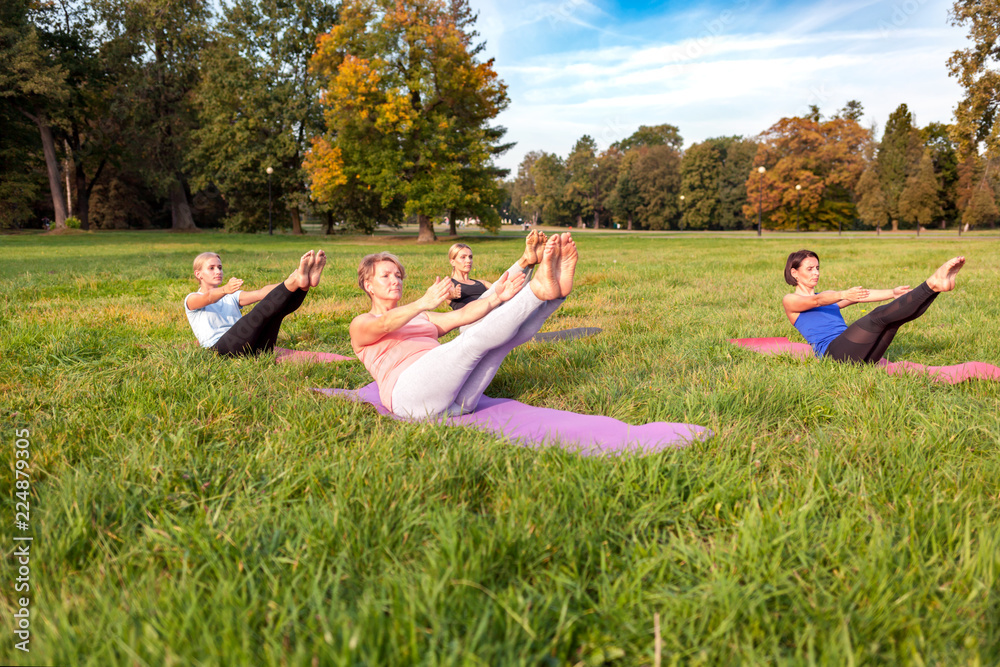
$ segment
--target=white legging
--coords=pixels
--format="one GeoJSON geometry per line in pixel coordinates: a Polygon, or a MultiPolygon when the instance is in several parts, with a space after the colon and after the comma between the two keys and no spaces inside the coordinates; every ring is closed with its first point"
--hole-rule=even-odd
{"type": "Polygon", "coordinates": [[[531,339],[540,329],[544,322],[563,302],[564,298],[544,301],[535,296],[529,285],[525,285],[512,299],[495,308],[472,328],[462,333],[454,339],[427,352],[399,376],[392,392],[392,412],[401,417],[418,418],[465,414],[475,410],[481,397],[492,380],[506,355],[517,346],[531,339]]]}

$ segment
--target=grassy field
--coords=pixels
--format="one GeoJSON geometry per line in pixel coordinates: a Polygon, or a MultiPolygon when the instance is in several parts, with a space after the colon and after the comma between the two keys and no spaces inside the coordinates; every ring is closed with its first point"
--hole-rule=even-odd
{"type": "MultiPolygon", "coordinates": [[[[348,354],[348,321],[368,307],[354,280],[359,257],[382,248],[400,254],[410,274],[404,299],[414,298],[446,268],[446,243],[422,247],[405,238],[340,239],[133,232],[0,238],[0,381],[4,449],[0,536],[6,556],[0,590],[4,634],[0,663],[80,665],[481,665],[830,664],[997,665],[1000,661],[1000,383],[974,381],[952,386],[824,361],[762,356],[727,344],[727,337],[780,336],[801,340],[780,313],[785,255],[805,245],[821,254],[824,287],[917,285],[950,255],[969,257],[956,291],[940,297],[922,319],[903,328],[887,356],[931,364],[978,360],[1000,365],[1000,240],[983,236],[902,238],[808,236],[656,237],[577,235],[582,257],[575,293],[545,327],[602,326],[598,337],[556,344],[529,344],[512,353],[488,393],[536,405],[610,416],[629,422],[676,421],[708,425],[717,437],[688,449],[641,458],[586,459],[557,450],[528,450],[472,430],[390,421],[364,406],[317,395],[309,387],[359,387],[370,381],[360,363],[275,365],[270,357],[224,361],[197,347],[181,307],[196,252],[220,251],[227,271],[254,286],[284,278],[307,248],[323,247],[332,260],[322,283],[283,327],[283,346],[348,354]],[[14,649],[15,543],[15,429],[30,432],[30,654],[14,649]]],[[[480,276],[491,277],[514,261],[522,241],[469,235],[480,276]]]]}

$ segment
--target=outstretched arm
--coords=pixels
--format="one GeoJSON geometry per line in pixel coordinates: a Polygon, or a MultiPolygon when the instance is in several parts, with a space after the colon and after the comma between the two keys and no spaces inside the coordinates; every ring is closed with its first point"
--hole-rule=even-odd
{"type": "Polygon", "coordinates": [[[428,313],[428,318],[438,329],[440,336],[457,328],[476,322],[502,303],[513,297],[525,285],[526,277],[524,273],[516,272],[513,278],[509,278],[509,272],[505,272],[493,286],[493,291],[457,310],[444,313],[434,312],[428,313]]]}
{"type": "MultiPolygon", "coordinates": [[[[227,295],[232,294],[239,290],[243,284],[242,280],[233,277],[224,285],[209,290],[207,294],[200,293],[200,292],[189,295],[185,301],[186,307],[191,310],[198,310],[217,302],[227,295]]],[[[241,292],[240,299],[240,306],[244,305],[242,302],[242,296],[247,292],[241,292]]]]}
{"type": "Polygon", "coordinates": [[[901,286],[891,289],[876,289],[868,290],[868,296],[860,299],[852,300],[847,300],[843,302],[839,302],[841,308],[857,303],[880,302],[894,299],[912,290],[908,285],[906,286],[901,286]]]}
{"type": "Polygon", "coordinates": [[[451,281],[436,279],[421,298],[411,303],[391,309],[380,317],[376,317],[370,313],[365,313],[354,318],[349,328],[351,342],[356,352],[362,347],[375,343],[385,335],[401,328],[420,313],[434,310],[446,300],[451,287],[451,281]]]}
{"type": "Polygon", "coordinates": [[[868,297],[870,291],[862,287],[853,287],[847,290],[837,291],[830,290],[811,295],[789,294],[783,297],[782,303],[786,313],[789,317],[794,313],[800,313],[815,308],[832,304],[837,304],[842,308],[847,305],[861,301],[868,297]]]}
{"type": "Polygon", "coordinates": [[[257,290],[249,291],[243,291],[240,296],[239,303],[241,307],[259,302],[272,290],[277,287],[280,283],[267,285],[257,290]]]}

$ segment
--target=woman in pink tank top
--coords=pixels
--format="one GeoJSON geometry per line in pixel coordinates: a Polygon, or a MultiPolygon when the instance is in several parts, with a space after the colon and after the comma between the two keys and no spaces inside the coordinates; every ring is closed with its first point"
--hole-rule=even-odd
{"type": "Polygon", "coordinates": [[[388,252],[365,256],[358,270],[358,284],[372,301],[370,312],[355,317],[350,326],[351,346],[377,383],[381,402],[398,416],[418,418],[472,412],[505,356],[516,346],[531,339],[571,291],[578,255],[574,240],[567,234],[551,236],[543,248],[528,245],[529,265],[538,265],[529,283],[517,264],[494,284],[493,294],[479,299],[461,309],[449,312],[434,312],[450,296],[452,281],[436,279],[420,299],[400,306],[405,270],[398,258],[388,252]],[[442,346],[437,338],[459,327],[481,322],[442,346]]]}

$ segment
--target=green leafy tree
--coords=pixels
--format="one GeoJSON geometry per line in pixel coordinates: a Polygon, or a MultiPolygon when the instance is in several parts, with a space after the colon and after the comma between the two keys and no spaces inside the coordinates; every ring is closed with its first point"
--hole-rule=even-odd
{"type": "Polygon", "coordinates": [[[861,102],[857,100],[849,100],[842,109],[838,111],[835,117],[854,121],[859,123],[864,114],[863,106],[861,102]]]}
{"type": "MultiPolygon", "coordinates": [[[[497,133],[488,123],[507,106],[506,86],[498,79],[491,61],[478,62],[468,31],[472,18],[455,13],[455,5],[433,0],[405,2],[348,0],[341,8],[341,23],[321,37],[312,64],[323,85],[326,133],[315,139],[304,166],[311,176],[313,197],[338,208],[367,191],[385,212],[392,214],[400,202],[405,215],[415,215],[420,225],[419,241],[435,240],[431,219],[468,202],[463,171],[490,173],[492,159],[498,148],[497,133]]],[[[502,191],[494,186],[493,192],[481,192],[483,201],[494,195],[498,204],[502,191]]]]}
{"type": "Polygon", "coordinates": [[[528,218],[531,224],[537,224],[542,211],[542,205],[535,187],[535,179],[532,169],[537,160],[542,156],[542,152],[532,151],[525,155],[518,167],[517,174],[512,184],[511,194],[513,215],[519,218],[528,218]]]}
{"type": "Polygon", "coordinates": [[[671,145],[664,144],[638,149],[639,155],[636,162],[634,174],[642,203],[638,207],[636,212],[639,225],[644,228],[658,230],[676,228],[680,220],[679,200],[681,177],[680,169],[681,159],[679,151],[671,145]]]}
{"type": "Polygon", "coordinates": [[[951,77],[957,78],[965,91],[965,96],[958,104],[955,111],[954,135],[964,153],[978,152],[980,144],[985,142],[990,150],[1000,149],[1000,71],[996,68],[1000,57],[1000,0],[955,0],[950,16],[951,23],[956,26],[967,26],[972,44],[970,48],[955,51],[948,62],[951,77]]]}
{"type": "MultiPolygon", "coordinates": [[[[0,7],[0,102],[3,106],[3,116],[10,118],[16,114],[30,121],[35,127],[40,139],[54,211],[56,228],[64,228],[68,212],[63,190],[56,140],[53,131],[53,116],[57,117],[72,94],[67,81],[68,74],[63,64],[53,58],[45,43],[44,34],[31,20],[33,4],[27,0],[9,0],[0,7]]],[[[33,191],[21,176],[16,176],[5,188],[5,196],[10,197],[9,215],[11,220],[22,219],[25,214],[26,198],[33,191]]],[[[4,127],[2,146],[18,155],[17,139],[25,140],[23,123],[4,127]]],[[[14,166],[5,162],[4,173],[14,166]]]]}
{"type": "Polygon", "coordinates": [[[741,229],[745,221],[742,209],[747,199],[746,176],[750,170],[757,152],[758,147],[755,141],[738,137],[725,137],[716,140],[716,145],[725,149],[722,166],[719,176],[719,203],[714,224],[718,229],[741,229]]]}
{"type": "Polygon", "coordinates": [[[958,146],[952,138],[952,129],[950,125],[936,122],[932,122],[920,130],[921,139],[926,152],[930,154],[934,166],[934,170],[941,183],[939,202],[941,209],[942,228],[946,226],[949,222],[953,223],[959,220],[959,212],[957,206],[958,183],[959,179],[958,164],[958,146]]]}
{"type": "Polygon", "coordinates": [[[200,188],[217,187],[228,205],[227,227],[244,231],[267,229],[270,198],[274,198],[279,224],[290,221],[294,233],[301,233],[301,216],[309,207],[307,174],[301,166],[311,138],[323,130],[319,82],[308,67],[318,36],[337,21],[336,8],[324,0],[235,0],[221,5],[221,18],[212,30],[210,43],[201,55],[201,78],[193,93],[199,124],[192,132],[185,163],[193,176],[192,185],[200,188]]]}
{"type": "Polygon", "coordinates": [[[994,226],[1000,217],[1000,210],[998,210],[995,193],[984,178],[973,191],[968,204],[963,213],[962,224],[969,227],[994,226]]]}
{"type": "Polygon", "coordinates": [[[919,133],[913,124],[912,115],[905,104],[901,104],[896,110],[891,113],[885,127],[883,135],[878,147],[876,161],[880,184],[884,194],[885,204],[889,214],[893,231],[897,230],[901,215],[899,207],[899,201],[908,177],[916,170],[922,153],[922,147],[919,133]]]}
{"type": "Polygon", "coordinates": [[[623,155],[618,164],[618,169],[614,188],[609,203],[616,217],[624,221],[628,230],[633,230],[638,210],[643,203],[636,174],[639,151],[631,150],[623,155]]]}
{"type": "Polygon", "coordinates": [[[856,193],[858,198],[857,209],[858,214],[863,223],[879,230],[890,222],[890,216],[883,189],[880,182],[876,163],[870,163],[861,176],[856,187],[856,193]]]}
{"type": "Polygon", "coordinates": [[[542,152],[534,162],[530,170],[533,178],[538,204],[540,206],[542,223],[553,225],[572,225],[574,218],[572,207],[566,198],[566,188],[568,177],[564,161],[558,155],[542,152]]]}
{"type": "Polygon", "coordinates": [[[211,12],[206,0],[92,0],[104,28],[106,57],[110,67],[119,74],[108,94],[116,115],[115,122],[122,127],[130,157],[129,169],[141,175],[147,185],[170,202],[172,228],[176,230],[196,230],[187,193],[188,176],[183,166],[191,133],[196,127],[196,118],[191,103],[192,94],[198,83],[200,57],[205,48],[211,12]]]}
{"type": "Polygon", "coordinates": [[[681,166],[681,189],[682,203],[681,228],[698,229],[708,229],[718,216],[720,182],[724,155],[715,142],[709,140],[691,146],[683,155],[681,166]]]}
{"type": "Polygon", "coordinates": [[[566,184],[565,199],[569,205],[576,220],[578,228],[584,226],[583,218],[594,215],[594,229],[598,227],[598,212],[596,206],[599,196],[597,172],[597,153],[596,142],[588,135],[584,135],[576,143],[566,161],[567,180],[566,184]]]}
{"type": "Polygon", "coordinates": [[[917,169],[914,174],[907,178],[906,184],[900,196],[899,209],[901,218],[922,227],[928,227],[941,216],[940,194],[940,183],[934,169],[933,161],[929,152],[925,152],[920,161],[917,169]]]}
{"type": "Polygon", "coordinates": [[[613,147],[624,153],[636,148],[668,145],[679,151],[683,148],[683,139],[678,128],[670,123],[652,126],[640,126],[638,130],[627,138],[615,143],[613,147]]]}

